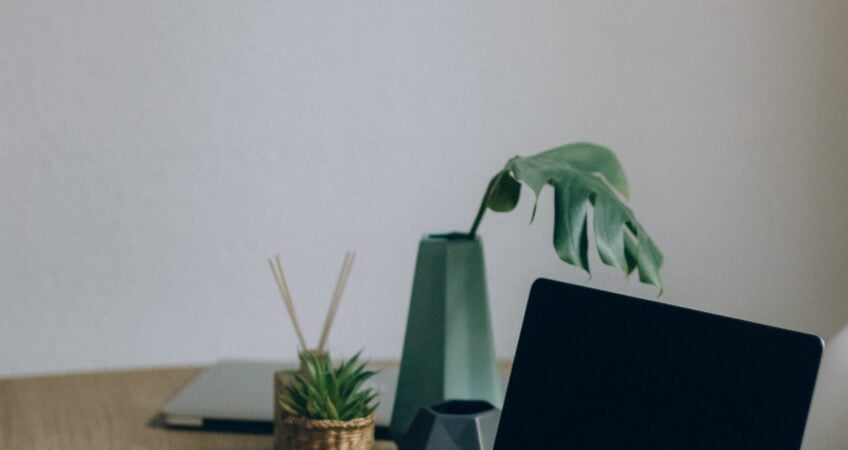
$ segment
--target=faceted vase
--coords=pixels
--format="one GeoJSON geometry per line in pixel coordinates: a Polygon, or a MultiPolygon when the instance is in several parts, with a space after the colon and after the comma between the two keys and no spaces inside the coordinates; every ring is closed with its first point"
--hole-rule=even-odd
{"type": "Polygon", "coordinates": [[[404,435],[420,409],[448,399],[484,400],[500,408],[502,404],[501,382],[495,357],[489,309],[482,246],[479,238],[470,239],[464,234],[455,233],[439,235],[426,235],[420,241],[395,401],[391,422],[391,433],[396,439],[404,435]]]}
{"type": "Polygon", "coordinates": [[[406,435],[397,442],[399,450],[493,450],[500,413],[497,408],[485,401],[467,400],[448,400],[420,410],[411,425],[406,435]]]}

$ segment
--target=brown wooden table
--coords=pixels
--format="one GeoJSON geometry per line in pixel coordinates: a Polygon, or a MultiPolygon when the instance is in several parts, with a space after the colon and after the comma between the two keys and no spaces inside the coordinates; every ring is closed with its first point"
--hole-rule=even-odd
{"type": "MultiPolygon", "coordinates": [[[[0,379],[0,450],[33,449],[202,449],[207,450],[272,449],[272,436],[258,435],[166,429],[152,425],[159,409],[182,387],[204,369],[200,367],[158,369],[89,373],[66,375],[0,379]]],[[[375,449],[384,450],[397,448],[392,442],[378,441],[375,449]]]]}

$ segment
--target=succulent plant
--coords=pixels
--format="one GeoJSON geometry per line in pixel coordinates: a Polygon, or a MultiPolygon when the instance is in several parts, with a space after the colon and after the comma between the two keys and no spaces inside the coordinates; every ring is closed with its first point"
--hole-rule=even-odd
{"type": "Polygon", "coordinates": [[[371,388],[362,387],[365,381],[377,373],[366,369],[366,362],[359,363],[360,352],[346,361],[343,361],[334,369],[329,356],[317,356],[311,353],[301,352],[300,357],[302,372],[292,372],[292,381],[286,386],[286,390],[278,400],[283,410],[288,414],[310,419],[346,421],[367,416],[374,412],[378,404],[376,392],[371,388]]]}

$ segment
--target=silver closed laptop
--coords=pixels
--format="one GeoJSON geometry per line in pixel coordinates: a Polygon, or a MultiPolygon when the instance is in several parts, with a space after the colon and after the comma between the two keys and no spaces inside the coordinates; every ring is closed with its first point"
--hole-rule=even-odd
{"type": "MultiPolygon", "coordinates": [[[[202,429],[206,428],[213,429],[264,432],[271,433],[274,407],[273,381],[274,371],[296,368],[295,364],[273,361],[224,360],[214,364],[194,379],[183,389],[160,411],[160,421],[164,426],[202,429]]],[[[383,367],[376,375],[366,382],[366,386],[374,388],[380,395],[380,404],[377,410],[377,427],[388,427],[393,404],[398,371],[397,367],[383,367]]]]}

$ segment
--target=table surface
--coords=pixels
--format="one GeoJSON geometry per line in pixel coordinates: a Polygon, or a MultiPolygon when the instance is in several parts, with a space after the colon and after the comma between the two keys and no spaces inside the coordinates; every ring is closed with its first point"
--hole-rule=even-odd
{"type": "MultiPolygon", "coordinates": [[[[166,429],[151,425],[161,407],[188,382],[202,371],[203,367],[170,368],[0,379],[0,449],[202,449],[206,450],[271,449],[273,440],[271,435],[259,435],[166,429]]],[[[387,441],[378,441],[374,449],[381,450],[395,449],[396,445],[387,441]]]]}

